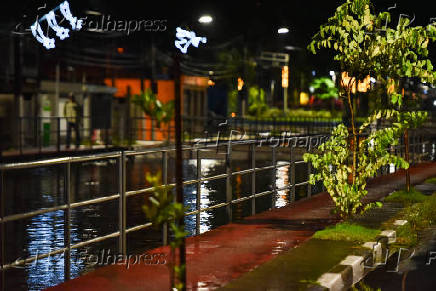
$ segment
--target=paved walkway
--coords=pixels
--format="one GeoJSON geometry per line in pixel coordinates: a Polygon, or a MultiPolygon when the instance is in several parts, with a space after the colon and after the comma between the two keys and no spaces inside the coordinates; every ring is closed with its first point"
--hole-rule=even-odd
{"type": "MultiPolygon", "coordinates": [[[[291,205],[246,218],[240,222],[225,225],[196,237],[187,238],[187,267],[188,289],[195,290],[208,290],[222,286],[245,273],[270,260],[279,254],[292,248],[308,240],[314,232],[337,221],[330,213],[333,205],[327,193],[322,193],[309,199],[299,201],[291,205]]],[[[169,290],[169,268],[165,265],[147,265],[143,263],[132,266],[128,269],[121,265],[114,265],[100,268],[83,276],[49,289],[50,290],[154,290],[169,290]]],[[[403,173],[398,173],[374,179],[369,185],[367,201],[377,200],[396,189],[401,188],[404,184],[405,179],[403,173]]],[[[436,163],[427,163],[411,168],[411,179],[413,184],[419,183],[430,177],[436,176],[436,163]]],[[[152,253],[166,253],[169,257],[169,247],[161,247],[152,251],[152,253]]]]}

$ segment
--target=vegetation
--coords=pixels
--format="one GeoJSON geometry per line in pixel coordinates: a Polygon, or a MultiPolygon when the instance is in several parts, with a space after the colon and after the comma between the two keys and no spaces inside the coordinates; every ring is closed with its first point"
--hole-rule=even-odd
{"type": "Polygon", "coordinates": [[[432,177],[434,178],[430,178],[425,181],[425,183],[436,184],[436,177],[432,177]]]}
{"type": "MultiPolygon", "coordinates": [[[[352,152],[348,143],[350,136],[348,129],[342,124],[333,130],[331,137],[328,141],[318,147],[315,153],[306,153],[303,157],[306,162],[310,162],[317,171],[317,173],[310,176],[310,183],[314,184],[318,181],[322,181],[336,206],[335,212],[344,218],[366,210],[374,206],[381,206],[380,202],[369,204],[363,206],[362,199],[367,193],[366,186],[368,178],[374,177],[379,169],[383,166],[389,164],[394,164],[398,167],[405,168],[409,165],[401,158],[394,155],[389,152],[389,146],[398,144],[399,128],[386,128],[382,130],[376,131],[360,142],[358,152],[354,153],[359,156],[359,164],[355,163],[350,165],[348,162],[349,157],[352,152]]],[[[360,130],[362,130],[369,124],[366,123],[361,126],[360,130]]]]}
{"type": "Polygon", "coordinates": [[[257,86],[253,86],[249,88],[248,93],[248,113],[253,116],[258,117],[258,118],[264,116],[265,114],[268,110],[268,106],[266,105],[265,96],[265,91],[257,86]]]}
{"type": "Polygon", "coordinates": [[[401,218],[406,220],[409,222],[405,225],[401,226],[397,228],[397,244],[401,245],[412,246],[416,245],[418,241],[418,233],[428,227],[436,224],[436,194],[432,194],[434,195],[428,197],[422,202],[411,205],[405,208],[400,214],[401,218]]]}
{"type": "Polygon", "coordinates": [[[359,283],[353,286],[352,285],[351,291],[381,291],[381,288],[376,288],[378,289],[373,288],[366,284],[362,281],[359,282],[359,283]]]}
{"type": "MultiPolygon", "coordinates": [[[[148,173],[147,173],[146,178],[147,182],[151,184],[153,188],[153,193],[148,198],[147,204],[143,205],[143,209],[147,217],[155,227],[161,227],[164,223],[168,223],[171,231],[173,232],[173,240],[170,244],[173,254],[174,254],[175,249],[180,247],[184,238],[187,236],[187,232],[175,222],[184,217],[184,213],[187,209],[180,203],[174,202],[173,186],[162,186],[161,179],[161,172],[154,176],[148,173]]],[[[173,270],[176,278],[178,278],[178,282],[172,282],[172,285],[175,290],[181,290],[184,286],[184,281],[181,276],[186,266],[182,265],[176,266],[173,261],[173,270]]]]}
{"type": "Polygon", "coordinates": [[[344,223],[339,223],[333,226],[330,226],[321,231],[317,231],[313,237],[317,239],[332,240],[336,240],[351,241],[361,243],[369,241],[374,241],[379,233],[380,233],[380,229],[373,229],[369,228],[356,224],[346,222],[342,222],[344,223]]]}
{"type": "Polygon", "coordinates": [[[405,190],[403,190],[397,191],[388,196],[383,200],[386,202],[397,202],[401,203],[405,205],[422,202],[426,200],[428,197],[420,192],[413,188],[412,187],[409,193],[405,190]]]}
{"type": "Polygon", "coordinates": [[[319,147],[318,152],[314,154],[305,154],[304,161],[311,162],[318,173],[311,176],[310,183],[322,180],[336,205],[336,210],[343,218],[368,209],[371,205],[363,206],[361,200],[366,194],[366,180],[374,175],[379,168],[391,163],[401,168],[408,168],[408,162],[389,153],[389,147],[397,144],[400,136],[411,125],[418,125],[427,116],[421,112],[411,112],[401,113],[397,110],[387,109],[374,112],[362,126],[357,127],[355,115],[356,111],[353,93],[356,84],[369,76],[373,76],[386,85],[386,94],[390,94],[392,104],[399,107],[402,103],[402,95],[397,93],[399,86],[398,79],[406,77],[419,77],[422,81],[432,83],[435,78],[431,61],[426,58],[428,54],[427,46],[430,41],[436,40],[436,28],[432,23],[426,27],[411,27],[408,19],[402,19],[395,29],[387,27],[390,22],[390,12],[382,12],[376,15],[371,10],[373,6],[370,0],[348,0],[337,8],[335,13],[313,38],[308,47],[314,54],[321,48],[334,49],[334,60],[338,61],[342,71],[347,73],[350,78],[342,80],[342,89],[339,96],[346,102],[350,119],[349,122],[350,128],[341,125],[334,130],[329,141],[319,147]],[[358,137],[368,132],[368,126],[382,120],[390,121],[391,126],[375,131],[371,131],[365,140],[358,137]],[[387,90],[393,86],[395,90],[387,90]]]}
{"type": "Polygon", "coordinates": [[[323,100],[326,99],[333,99],[338,97],[338,90],[335,85],[335,84],[330,78],[326,77],[322,77],[314,79],[310,85],[314,90],[314,95],[318,98],[323,100]]]}
{"type": "Polygon", "coordinates": [[[143,112],[146,115],[153,119],[157,122],[157,127],[161,128],[161,123],[167,124],[173,119],[174,113],[174,102],[173,100],[163,103],[157,99],[157,95],[152,92],[148,87],[145,91],[138,95],[133,95],[132,103],[139,107],[143,112]]]}

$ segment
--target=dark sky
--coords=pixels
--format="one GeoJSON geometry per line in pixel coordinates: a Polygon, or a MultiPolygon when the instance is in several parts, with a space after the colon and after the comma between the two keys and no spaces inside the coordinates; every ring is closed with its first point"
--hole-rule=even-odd
{"type": "MultiPolygon", "coordinates": [[[[115,1],[91,0],[70,0],[71,8],[79,15],[84,15],[85,10],[96,10],[116,18],[141,19],[167,19],[170,27],[174,27],[183,23],[195,23],[198,16],[204,13],[209,13],[216,19],[210,29],[209,33],[224,39],[229,36],[241,34],[246,34],[263,39],[270,39],[275,33],[279,26],[286,25],[291,28],[290,41],[298,45],[306,44],[319,25],[323,23],[330,16],[341,1],[333,0],[318,1],[310,0],[287,0],[283,1],[271,0],[258,0],[248,1],[232,0],[212,1],[208,0],[196,1],[166,1],[162,0],[146,1],[131,0],[115,1]]],[[[416,14],[415,23],[419,25],[427,24],[429,17],[436,17],[436,4],[432,1],[414,0],[394,0],[390,1],[372,1],[378,11],[396,5],[395,13],[416,14]]],[[[61,1],[48,0],[44,1],[36,0],[27,0],[23,1],[5,1],[1,10],[1,22],[18,22],[25,13],[30,20],[35,16],[37,7],[47,4],[47,10],[57,6],[61,1]]]]}
{"type": "MultiPolygon", "coordinates": [[[[248,45],[253,51],[266,50],[278,50],[286,45],[296,46],[304,49],[310,41],[311,37],[343,1],[331,0],[320,1],[308,0],[258,0],[248,1],[232,0],[212,1],[208,0],[184,1],[167,1],[163,0],[145,1],[131,0],[115,1],[93,0],[69,0],[74,15],[85,16],[87,10],[93,10],[110,16],[114,19],[123,20],[163,19],[167,21],[168,28],[165,32],[153,33],[154,42],[159,45],[165,51],[165,44],[171,46],[174,40],[175,27],[182,25],[188,26],[200,34],[208,37],[208,45],[217,47],[232,40],[239,39],[234,45],[239,46],[248,45]],[[208,13],[214,17],[214,23],[206,27],[198,24],[197,18],[204,13],[208,13]],[[291,32],[285,36],[278,36],[277,29],[281,26],[288,26],[291,32]]],[[[45,2],[47,8],[39,12],[43,14],[55,7],[62,1],[58,0],[29,0],[21,1],[17,0],[4,2],[0,14],[0,23],[3,34],[9,29],[13,28],[15,24],[23,21],[28,25],[33,22],[37,14],[37,8],[43,6],[45,2]]],[[[415,18],[414,25],[426,25],[431,17],[436,17],[436,3],[432,1],[416,0],[394,0],[390,1],[372,1],[377,11],[385,10],[390,7],[397,6],[391,11],[393,15],[393,23],[397,23],[399,14],[403,13],[415,18]]],[[[136,50],[146,47],[151,38],[151,34],[142,32],[120,37],[112,37],[112,43],[116,42],[115,46],[133,47],[137,46],[136,50]]],[[[107,46],[107,39],[100,40],[92,35],[91,45],[103,51],[107,46]]],[[[86,34],[77,32],[72,40],[68,40],[62,43],[63,46],[72,47],[78,43],[74,37],[86,38],[86,34]]],[[[319,66],[323,67],[330,58],[315,56],[310,59],[319,66]]],[[[79,45],[86,45],[87,39],[79,45]]]]}

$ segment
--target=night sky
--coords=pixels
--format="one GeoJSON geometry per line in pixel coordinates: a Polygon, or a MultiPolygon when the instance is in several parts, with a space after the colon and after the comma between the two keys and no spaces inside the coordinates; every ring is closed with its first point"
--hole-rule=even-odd
{"type": "MultiPolygon", "coordinates": [[[[327,18],[333,14],[335,9],[342,1],[313,1],[309,0],[279,1],[264,0],[244,1],[140,1],[125,0],[121,1],[105,1],[101,0],[75,1],[71,0],[70,3],[74,16],[86,16],[88,10],[96,11],[117,20],[166,20],[167,30],[163,32],[138,32],[125,35],[76,32],[70,39],[59,44],[60,48],[71,49],[76,46],[85,47],[103,52],[114,47],[123,47],[126,53],[138,54],[146,48],[152,39],[158,48],[163,51],[169,51],[173,46],[175,26],[182,26],[190,28],[200,34],[208,37],[208,46],[219,49],[230,43],[234,47],[240,47],[246,46],[256,54],[262,51],[283,51],[284,46],[293,46],[305,49],[310,40],[320,25],[326,22],[327,18]],[[214,22],[207,26],[201,25],[197,22],[198,16],[207,13],[214,17],[214,22]],[[277,29],[282,26],[288,26],[291,32],[285,36],[277,34],[277,29]]],[[[0,27],[1,35],[6,36],[19,22],[29,25],[33,22],[37,14],[37,8],[43,6],[46,2],[46,8],[38,12],[44,14],[58,5],[61,1],[55,1],[51,0],[43,1],[26,0],[26,1],[7,2],[1,10],[0,27]]],[[[397,22],[399,14],[403,13],[415,18],[414,25],[426,25],[431,17],[436,17],[436,11],[428,1],[419,0],[415,1],[372,1],[377,11],[385,10],[389,7],[397,6],[392,12],[393,16],[393,24],[397,22]]],[[[328,52],[315,56],[310,56],[309,65],[328,70],[334,67],[328,52]]]]}

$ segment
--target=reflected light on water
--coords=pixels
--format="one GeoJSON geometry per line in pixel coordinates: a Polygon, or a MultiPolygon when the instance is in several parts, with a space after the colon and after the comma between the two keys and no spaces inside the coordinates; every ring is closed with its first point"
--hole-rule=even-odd
{"type": "MultiPolygon", "coordinates": [[[[276,172],[276,186],[278,189],[282,188],[287,185],[288,185],[289,181],[289,166],[285,166],[278,168],[276,172]]],[[[284,189],[277,192],[277,196],[275,200],[275,207],[279,208],[282,207],[286,206],[289,202],[289,191],[288,189],[284,189]]],[[[280,166],[286,163],[287,162],[282,161],[278,161],[276,166],[280,166]]]]}

